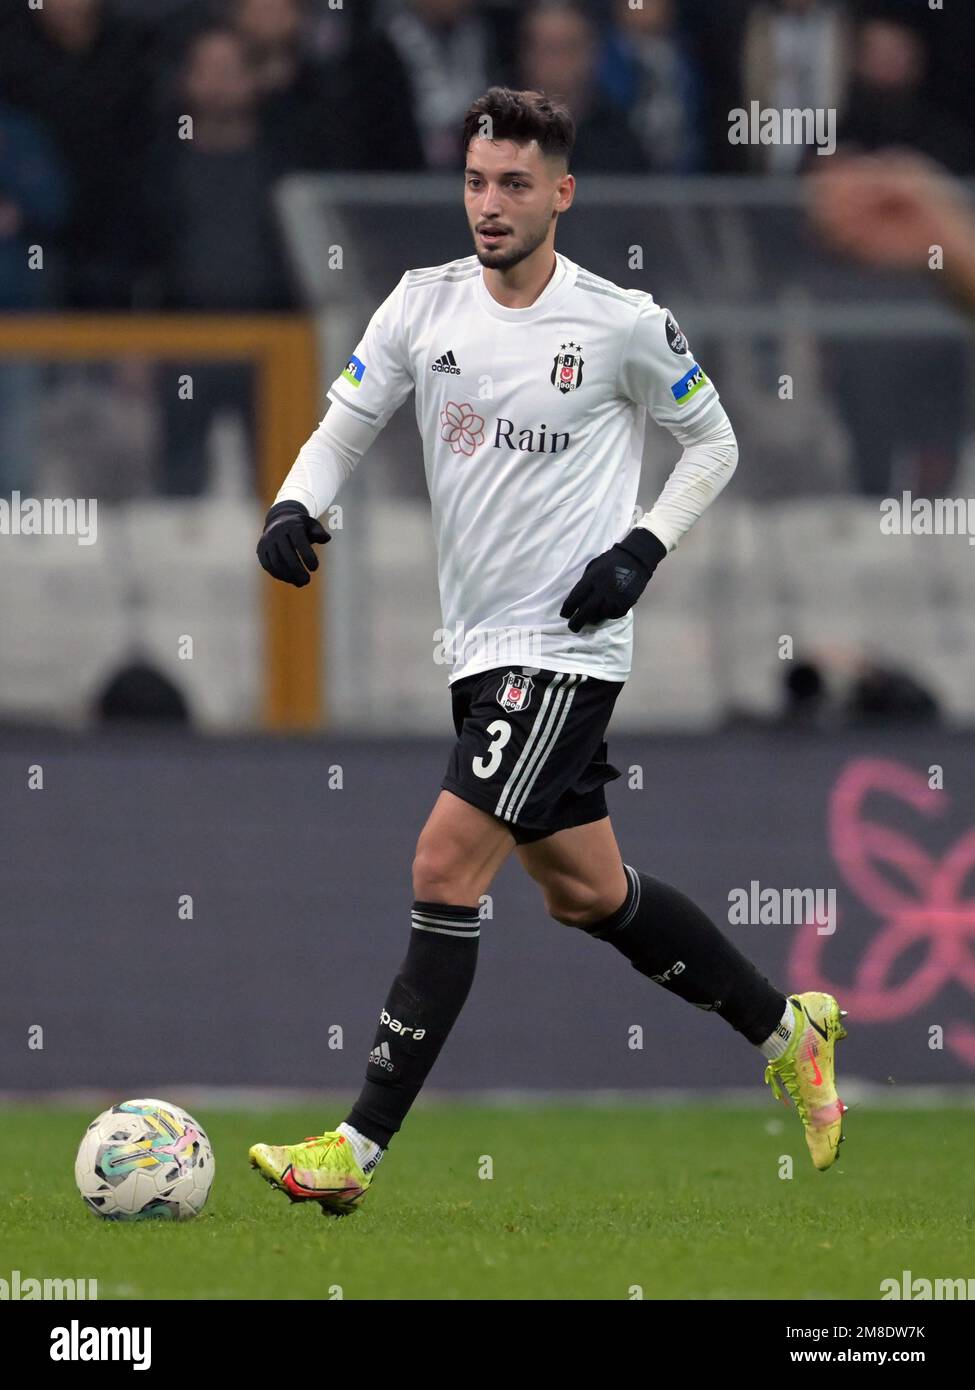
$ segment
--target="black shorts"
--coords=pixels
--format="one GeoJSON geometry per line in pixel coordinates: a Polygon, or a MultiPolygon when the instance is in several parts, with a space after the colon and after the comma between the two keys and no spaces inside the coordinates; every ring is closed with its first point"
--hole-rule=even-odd
{"type": "Polygon", "coordinates": [[[517,666],[481,671],[451,684],[453,719],[458,738],[441,786],[464,800],[503,820],[519,844],[537,840],[562,829],[601,819],[608,814],[604,785],[622,774],[608,762],[604,734],[623,683],[602,680],[592,676],[517,666]]]}

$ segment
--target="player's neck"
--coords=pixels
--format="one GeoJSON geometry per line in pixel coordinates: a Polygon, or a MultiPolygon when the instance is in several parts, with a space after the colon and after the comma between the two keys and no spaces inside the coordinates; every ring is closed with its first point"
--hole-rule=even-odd
{"type": "Polygon", "coordinates": [[[492,297],[505,308],[528,308],[536,301],[554,275],[557,263],[552,245],[543,245],[508,271],[484,267],[484,283],[492,297]]]}

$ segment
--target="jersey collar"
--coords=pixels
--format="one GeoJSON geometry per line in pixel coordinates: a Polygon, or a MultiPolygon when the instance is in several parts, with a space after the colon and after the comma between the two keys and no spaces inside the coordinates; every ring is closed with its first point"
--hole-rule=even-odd
{"type": "Polygon", "coordinates": [[[530,322],[542,316],[572,288],[578,267],[556,251],[556,270],[540,295],[530,306],[519,308],[509,308],[499,304],[489,292],[484,281],[483,267],[475,282],[477,300],[486,313],[497,320],[515,323],[530,322]]]}

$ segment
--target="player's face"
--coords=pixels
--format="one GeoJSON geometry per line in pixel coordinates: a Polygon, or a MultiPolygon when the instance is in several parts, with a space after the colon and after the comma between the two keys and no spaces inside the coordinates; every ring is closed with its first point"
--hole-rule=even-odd
{"type": "Polygon", "coordinates": [[[505,270],[521,262],[554,234],[555,215],[569,207],[575,180],[558,164],[543,157],[535,140],[523,145],[477,137],[470,142],[465,173],[465,205],[478,259],[487,268],[505,270]]]}

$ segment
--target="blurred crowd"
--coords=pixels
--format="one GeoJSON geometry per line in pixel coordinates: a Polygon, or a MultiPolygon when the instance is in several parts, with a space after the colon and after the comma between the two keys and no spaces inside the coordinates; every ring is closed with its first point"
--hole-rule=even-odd
{"type": "Polygon", "coordinates": [[[271,206],[274,182],[292,171],[449,171],[461,169],[460,126],[468,103],[492,83],[538,88],[567,102],[579,128],[573,169],[607,173],[802,172],[802,147],[732,145],[728,138],[729,111],[756,100],[764,107],[834,107],[841,145],[869,150],[896,144],[934,157],[955,174],[975,172],[975,110],[969,97],[972,17],[961,2],[934,11],[922,0],[538,0],[125,0],[4,0],[0,31],[0,309],[73,308],[247,310],[289,309],[295,301],[271,206]],[[44,247],[44,275],[28,268],[28,249],[44,247]]]}

